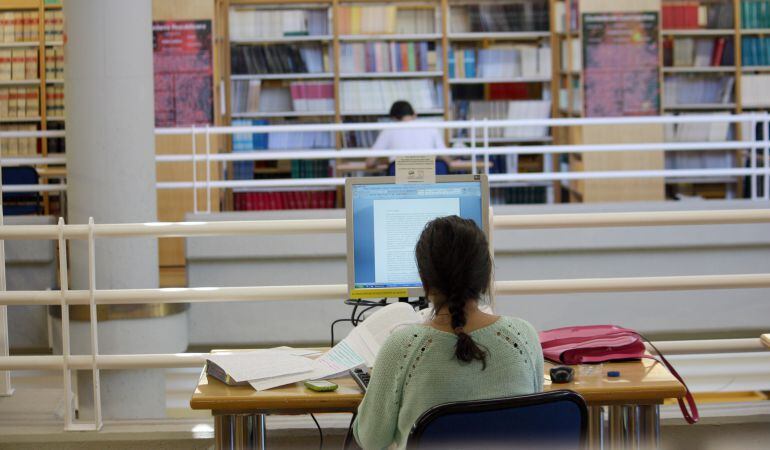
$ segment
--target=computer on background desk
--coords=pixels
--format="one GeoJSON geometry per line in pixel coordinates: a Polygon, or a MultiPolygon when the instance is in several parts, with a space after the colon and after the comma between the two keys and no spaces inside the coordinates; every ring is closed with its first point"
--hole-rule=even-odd
{"type": "Polygon", "coordinates": [[[396,184],[394,177],[347,178],[346,185],[347,240],[348,285],[350,299],[420,297],[424,295],[415,260],[415,245],[426,224],[435,218],[454,215],[473,220],[488,236],[489,228],[489,190],[487,177],[483,175],[450,175],[436,177],[436,183],[396,184]]]}

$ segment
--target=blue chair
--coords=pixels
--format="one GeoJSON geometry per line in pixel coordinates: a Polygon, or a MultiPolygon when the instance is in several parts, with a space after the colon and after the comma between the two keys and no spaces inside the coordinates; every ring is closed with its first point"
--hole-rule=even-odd
{"type": "Polygon", "coordinates": [[[421,415],[413,427],[407,442],[407,449],[544,449],[583,449],[586,445],[588,414],[584,399],[577,393],[565,390],[496,399],[447,403],[433,407],[421,415]]]}
{"type": "MultiPolygon", "coordinates": [[[[435,163],[435,167],[436,175],[449,175],[449,167],[446,161],[442,159],[436,159],[435,163]]],[[[389,164],[388,171],[388,176],[395,176],[395,161],[389,164]]]]}
{"type": "MultiPolygon", "coordinates": [[[[38,214],[42,211],[41,198],[39,192],[13,192],[13,193],[3,193],[3,211],[5,215],[31,215],[38,214]]],[[[3,185],[35,185],[39,183],[39,177],[37,171],[32,166],[21,166],[17,167],[2,167],[2,181],[3,185]]]]}

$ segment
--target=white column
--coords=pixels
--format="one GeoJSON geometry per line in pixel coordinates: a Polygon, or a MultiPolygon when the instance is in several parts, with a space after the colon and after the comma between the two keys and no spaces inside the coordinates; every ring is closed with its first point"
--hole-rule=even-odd
{"type": "MultiPolygon", "coordinates": [[[[152,0],[67,0],[64,4],[66,42],[65,49],[66,64],[65,79],[68,192],[68,224],[86,224],[91,216],[96,223],[150,222],[156,220],[153,69],[152,50],[152,0]]],[[[158,254],[157,239],[137,239],[97,239],[96,244],[96,289],[158,288],[158,254]]],[[[180,318],[174,316],[106,321],[99,324],[99,351],[104,354],[149,352],[160,353],[184,351],[187,341],[186,317],[184,312],[180,318]]],[[[163,417],[165,413],[164,370],[138,370],[134,371],[105,371],[101,373],[101,396],[105,419],[163,417]]],[[[71,288],[88,289],[88,255],[86,241],[70,241],[71,288]]],[[[90,353],[89,322],[72,322],[72,353],[90,353]]],[[[81,371],[78,377],[78,392],[82,407],[85,399],[91,399],[91,371],[81,371]]],[[[59,343],[62,334],[54,333],[59,343]]]]}

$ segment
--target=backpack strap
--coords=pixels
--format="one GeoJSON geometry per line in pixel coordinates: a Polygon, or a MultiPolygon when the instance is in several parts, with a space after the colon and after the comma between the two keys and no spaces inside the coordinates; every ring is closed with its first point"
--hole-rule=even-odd
{"type": "Polygon", "coordinates": [[[699,414],[695,400],[687,385],[683,379],[665,357],[653,343],[645,337],[640,334],[640,335],[655,351],[660,360],[654,356],[646,355],[644,357],[657,361],[665,365],[666,367],[671,373],[684,387],[686,392],[684,398],[676,398],[684,418],[688,424],[696,424],[699,420],[699,414]],[[689,405],[690,411],[688,411],[685,401],[689,405]]]}

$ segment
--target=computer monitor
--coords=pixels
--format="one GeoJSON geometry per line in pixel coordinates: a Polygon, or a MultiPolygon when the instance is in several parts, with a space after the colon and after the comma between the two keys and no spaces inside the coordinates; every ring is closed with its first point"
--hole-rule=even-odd
{"type": "Polygon", "coordinates": [[[473,220],[488,236],[489,226],[489,189],[486,175],[449,175],[436,177],[436,183],[426,184],[395,184],[395,177],[347,178],[346,185],[348,288],[350,299],[372,298],[417,297],[424,295],[415,260],[415,245],[425,225],[434,218],[455,215],[473,220]]]}

